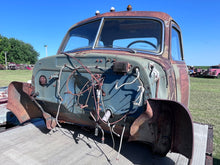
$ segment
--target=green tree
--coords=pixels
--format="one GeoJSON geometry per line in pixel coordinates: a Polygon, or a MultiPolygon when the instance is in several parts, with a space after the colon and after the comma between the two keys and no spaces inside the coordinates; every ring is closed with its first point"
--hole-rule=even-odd
{"type": "Polygon", "coordinates": [[[7,51],[7,61],[12,62],[19,64],[23,63],[29,64],[33,64],[36,62],[39,55],[39,53],[34,50],[33,46],[27,43],[25,43],[22,41],[18,40],[14,38],[9,38],[9,39],[0,35],[0,63],[3,64],[5,63],[5,57],[4,52],[7,51]]]}
{"type": "Polygon", "coordinates": [[[10,48],[10,44],[8,38],[4,37],[0,35],[0,62],[1,64],[5,64],[5,56],[4,52],[7,51],[5,52],[9,52],[10,48]]]}

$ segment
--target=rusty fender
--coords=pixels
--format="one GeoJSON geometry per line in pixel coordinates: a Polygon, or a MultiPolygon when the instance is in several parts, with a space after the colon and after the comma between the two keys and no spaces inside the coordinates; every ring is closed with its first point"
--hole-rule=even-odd
{"type": "Polygon", "coordinates": [[[8,101],[7,108],[13,112],[16,116],[21,124],[33,118],[42,117],[42,114],[38,107],[34,104],[30,96],[33,90],[33,88],[31,85],[31,84],[19,82],[13,82],[9,84],[8,89],[8,101]]]}
{"type": "Polygon", "coordinates": [[[147,102],[146,111],[141,114],[133,123],[130,129],[130,134],[129,141],[140,141],[151,144],[153,152],[165,156],[170,150],[173,152],[179,153],[185,156],[190,159],[192,158],[193,148],[193,125],[190,114],[187,108],[186,108],[181,104],[177,102],[168,100],[154,99],[149,99],[147,102]]]}
{"type": "Polygon", "coordinates": [[[31,95],[34,93],[34,89],[32,85],[28,83],[17,82],[13,81],[15,82],[10,83],[8,87],[8,101],[7,108],[13,112],[18,119],[20,123],[23,123],[34,118],[41,118],[43,117],[45,119],[47,128],[49,129],[53,129],[56,125],[54,118],[49,114],[44,111],[41,107],[35,100],[31,95]]]}

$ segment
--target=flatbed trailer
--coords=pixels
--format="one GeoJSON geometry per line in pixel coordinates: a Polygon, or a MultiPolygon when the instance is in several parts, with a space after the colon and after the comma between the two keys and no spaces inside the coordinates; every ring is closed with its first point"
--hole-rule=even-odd
{"type": "MultiPolygon", "coordinates": [[[[105,134],[105,143],[101,144],[101,136],[95,137],[93,131],[76,125],[67,125],[69,124],[62,125],[62,128],[57,127],[55,131],[48,131],[43,120],[39,119],[25,124],[21,126],[17,126],[6,130],[0,133],[0,164],[32,164],[72,164],[82,165],[91,164],[99,165],[115,164],[126,165],[130,164],[147,165],[156,164],[171,165],[169,164],[185,165],[189,164],[189,160],[181,154],[172,153],[168,153],[166,157],[162,157],[153,154],[148,146],[141,143],[133,142],[127,142],[127,139],[123,140],[123,144],[119,156],[118,153],[120,138],[114,138],[115,142],[115,146],[113,150],[113,142],[110,134],[105,134]]],[[[194,165],[207,165],[212,164],[213,136],[213,131],[211,126],[203,124],[194,123],[194,147],[193,158],[191,164],[194,165]]],[[[6,105],[1,105],[0,111],[7,111],[7,112],[0,114],[4,114],[8,112],[5,106],[6,105]]]]}

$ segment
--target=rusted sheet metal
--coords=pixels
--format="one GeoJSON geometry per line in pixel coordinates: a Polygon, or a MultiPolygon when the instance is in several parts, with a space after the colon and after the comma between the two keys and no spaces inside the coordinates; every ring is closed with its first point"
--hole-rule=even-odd
{"type": "Polygon", "coordinates": [[[157,153],[157,152],[164,153],[168,152],[171,144],[171,151],[180,153],[184,155],[190,159],[192,158],[193,146],[193,124],[189,113],[187,109],[182,105],[176,102],[158,99],[149,99],[148,103],[149,102],[147,110],[138,118],[136,120],[131,127],[131,135],[130,140],[136,140],[149,142],[151,140],[153,144],[153,151],[157,153]],[[186,135],[192,135],[190,136],[184,136],[186,135]]]}
{"type": "Polygon", "coordinates": [[[29,83],[11,82],[8,88],[8,101],[7,108],[13,112],[16,116],[21,124],[31,119],[32,118],[42,117],[42,114],[38,107],[34,104],[30,97],[30,96],[33,91],[33,87],[29,83]]]}
{"type": "Polygon", "coordinates": [[[174,61],[172,61],[174,69],[174,73],[175,73],[176,80],[173,81],[176,81],[177,98],[177,101],[182,103],[184,106],[188,107],[189,103],[189,77],[187,68],[184,62],[174,61]]]}
{"type": "Polygon", "coordinates": [[[48,113],[44,111],[44,110],[38,102],[33,98],[32,94],[34,93],[34,89],[32,85],[28,83],[15,82],[11,82],[8,89],[9,97],[9,102],[8,100],[7,108],[11,110],[16,116],[21,124],[22,123],[23,123],[34,118],[43,117],[45,120],[47,128],[50,130],[56,127],[56,122],[54,118],[48,113]]]}
{"type": "Polygon", "coordinates": [[[181,90],[180,94],[181,92],[181,103],[186,107],[190,106],[189,105],[189,98],[190,92],[189,85],[188,81],[189,83],[189,76],[187,72],[188,72],[186,66],[183,66],[181,70],[180,71],[180,76],[181,80],[180,82],[181,90]]]}
{"type": "Polygon", "coordinates": [[[49,114],[50,113],[45,112],[41,105],[37,102],[33,96],[31,98],[33,101],[41,111],[42,115],[45,120],[47,128],[47,129],[51,130],[55,128],[57,124],[56,121],[56,119],[49,114]]]}
{"type": "Polygon", "coordinates": [[[141,134],[138,134],[139,137],[135,137],[136,134],[137,136],[137,133],[142,125],[153,117],[153,111],[149,103],[147,101],[147,106],[146,111],[141,114],[133,123],[130,129],[130,136],[131,134],[130,140],[140,138],[141,134]]]}
{"type": "MultiPolygon", "coordinates": [[[[71,29],[76,26],[87,22],[93,20],[104,17],[147,17],[158,18],[164,21],[168,22],[173,19],[167,14],[162,12],[145,11],[132,11],[126,12],[128,11],[124,11],[120,12],[110,12],[98,15],[84,20],[79,22],[78,23],[73,25],[70,29],[71,29]]],[[[166,24],[166,26],[169,26],[169,24],[166,24]]],[[[58,52],[60,53],[59,50],[58,52]]]]}
{"type": "Polygon", "coordinates": [[[177,102],[169,102],[168,100],[164,100],[162,106],[166,105],[163,108],[167,109],[165,108],[171,109],[172,113],[173,121],[174,121],[173,128],[173,141],[171,147],[171,151],[181,153],[187,157],[190,158],[192,158],[193,148],[193,125],[191,116],[188,109],[182,105],[177,102]]]}
{"type": "Polygon", "coordinates": [[[47,129],[51,130],[55,128],[57,124],[55,118],[53,118],[50,114],[46,113],[43,113],[43,117],[44,117],[46,123],[47,129]]]}

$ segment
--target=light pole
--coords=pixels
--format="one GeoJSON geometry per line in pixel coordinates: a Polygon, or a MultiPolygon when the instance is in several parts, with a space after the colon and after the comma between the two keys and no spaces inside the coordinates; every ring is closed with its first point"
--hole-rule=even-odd
{"type": "Polygon", "coordinates": [[[4,51],[5,57],[5,61],[6,69],[7,71],[7,51],[4,51]]]}
{"type": "Polygon", "coordinates": [[[44,45],[46,53],[46,58],[47,56],[47,47],[49,46],[45,45],[44,45]]]}

